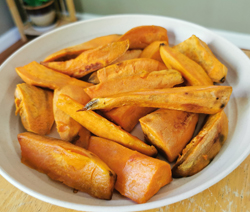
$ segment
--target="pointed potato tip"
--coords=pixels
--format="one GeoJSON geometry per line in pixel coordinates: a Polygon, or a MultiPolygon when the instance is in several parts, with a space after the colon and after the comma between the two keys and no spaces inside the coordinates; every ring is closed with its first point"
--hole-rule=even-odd
{"type": "Polygon", "coordinates": [[[94,99],[93,99],[87,103],[83,109],[78,110],[78,111],[82,111],[93,110],[98,103],[99,99],[98,101],[98,98],[94,99]]]}

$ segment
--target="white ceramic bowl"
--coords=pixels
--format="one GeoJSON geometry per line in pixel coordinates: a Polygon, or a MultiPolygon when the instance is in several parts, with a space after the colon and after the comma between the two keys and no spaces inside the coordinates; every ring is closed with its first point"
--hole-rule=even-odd
{"type": "Polygon", "coordinates": [[[216,183],[227,175],[237,167],[248,155],[250,151],[250,91],[250,62],[246,55],[238,48],[223,38],[200,26],[180,20],[164,17],[145,15],[120,15],[116,16],[110,16],[87,21],[78,22],[55,30],[29,43],[15,53],[9,58],[5,62],[1,67],[0,76],[0,133],[1,137],[0,154],[0,174],[16,187],[32,196],[49,203],[72,209],[90,211],[136,211],[149,209],[167,205],[184,199],[192,196],[202,191],[216,183]],[[17,134],[24,131],[19,117],[15,115],[14,97],[13,96],[16,84],[22,81],[15,72],[15,67],[22,66],[34,60],[39,62],[51,53],[61,49],[65,47],[77,44],[99,36],[117,33],[121,34],[138,25],[158,25],[166,28],[168,32],[170,44],[176,44],[188,38],[194,34],[206,42],[215,54],[229,69],[227,79],[225,84],[233,87],[233,92],[230,100],[225,110],[228,116],[229,122],[229,133],[227,141],[215,159],[203,170],[197,174],[191,177],[173,180],[171,183],[163,188],[145,204],[137,204],[115,192],[111,201],[100,200],[93,198],[83,192],[73,193],[71,189],[59,183],[50,180],[47,176],[27,167],[20,162],[21,153],[17,138],[17,134]]]}

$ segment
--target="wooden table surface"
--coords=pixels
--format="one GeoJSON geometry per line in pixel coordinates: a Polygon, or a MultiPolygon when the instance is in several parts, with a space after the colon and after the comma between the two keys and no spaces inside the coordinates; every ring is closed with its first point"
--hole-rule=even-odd
{"type": "MultiPolygon", "coordinates": [[[[146,212],[172,212],[176,211],[195,212],[235,212],[250,212],[250,154],[233,172],[216,184],[200,193],[194,196],[179,202],[164,207],[143,211],[146,212]]],[[[45,212],[75,212],[75,210],[59,207],[39,200],[21,191],[8,182],[0,175],[0,211],[11,212],[38,212],[36,211],[45,212]]],[[[0,65],[3,61],[3,58],[6,58],[16,49],[23,45],[19,42],[1,54],[2,62],[0,59],[0,65]]],[[[250,50],[243,50],[248,56],[250,59],[250,50]]]]}

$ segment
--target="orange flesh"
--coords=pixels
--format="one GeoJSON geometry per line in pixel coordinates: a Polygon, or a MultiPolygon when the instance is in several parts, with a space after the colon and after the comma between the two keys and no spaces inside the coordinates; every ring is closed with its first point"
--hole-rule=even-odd
{"type": "Polygon", "coordinates": [[[157,151],[154,146],[150,146],[146,144],[142,141],[136,137],[123,130],[118,126],[112,123],[106,119],[96,113],[92,111],[81,111],[83,105],[73,100],[69,97],[64,95],[60,95],[57,102],[57,107],[66,113],[83,126],[95,135],[109,139],[119,143],[127,147],[138,151],[144,154],[152,156],[157,154],[157,151]]]}
{"type": "Polygon", "coordinates": [[[155,26],[151,25],[153,26],[143,26],[135,27],[128,31],[119,38],[119,41],[123,41],[124,40],[129,39],[130,45],[129,49],[142,49],[149,45],[150,44],[155,41],[164,41],[168,42],[168,38],[167,31],[165,28],[159,26],[155,26]]]}
{"type": "Polygon", "coordinates": [[[114,35],[110,35],[98,37],[86,42],[60,50],[46,57],[43,62],[61,61],[65,60],[72,59],[77,56],[83,52],[87,50],[93,49],[106,44],[116,41],[120,36],[115,34],[114,35]]]}
{"type": "Polygon", "coordinates": [[[144,203],[148,201],[152,196],[158,192],[160,188],[167,184],[171,182],[172,179],[171,174],[170,165],[164,161],[146,156],[135,151],[129,149],[106,139],[91,136],[88,149],[97,155],[110,167],[114,170],[117,175],[117,181],[115,185],[115,189],[125,196],[138,203],[144,203]]]}
{"type": "Polygon", "coordinates": [[[128,40],[127,40],[119,42],[115,42],[90,50],[84,52],[74,59],[69,60],[60,62],[41,62],[41,64],[47,67],[62,73],[78,78],[80,78],[90,73],[106,66],[112,63],[126,52],[129,46],[129,44],[128,40]]]}
{"type": "Polygon", "coordinates": [[[40,172],[47,174],[51,179],[59,181],[70,187],[87,193],[95,197],[103,199],[111,199],[116,179],[116,174],[100,159],[95,155],[89,151],[64,141],[27,132],[18,134],[18,140],[20,144],[22,153],[22,163],[40,172]]]}

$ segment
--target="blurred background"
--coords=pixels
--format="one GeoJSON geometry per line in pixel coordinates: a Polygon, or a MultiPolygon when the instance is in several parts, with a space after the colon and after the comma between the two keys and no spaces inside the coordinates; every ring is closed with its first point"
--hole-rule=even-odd
{"type": "MultiPolygon", "coordinates": [[[[211,29],[215,29],[237,33],[244,36],[250,36],[250,23],[249,25],[250,17],[249,12],[250,4],[250,0],[209,0],[211,1],[203,0],[191,0],[187,1],[183,0],[110,0],[72,0],[74,4],[77,20],[91,17],[85,15],[102,16],[116,14],[150,14],[166,16],[181,19],[195,23],[211,29]]],[[[0,38],[14,30],[16,26],[7,4],[5,0],[0,0],[0,38]]],[[[13,0],[17,6],[23,22],[27,22],[27,18],[22,6],[22,0],[13,0]]],[[[61,2],[66,0],[56,0],[61,2]]]]}

